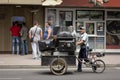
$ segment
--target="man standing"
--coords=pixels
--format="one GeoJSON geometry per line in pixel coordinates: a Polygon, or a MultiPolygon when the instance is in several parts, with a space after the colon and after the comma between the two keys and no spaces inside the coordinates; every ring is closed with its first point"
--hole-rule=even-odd
{"type": "Polygon", "coordinates": [[[22,55],[28,54],[28,47],[27,40],[28,32],[28,28],[24,25],[26,25],[23,21],[22,27],[20,33],[21,37],[22,49],[22,55]]]}
{"type": "MultiPolygon", "coordinates": [[[[87,57],[88,59],[88,50],[89,46],[88,41],[88,36],[84,27],[81,27],[80,30],[81,36],[81,40],[77,42],[76,41],[76,45],[80,45],[81,48],[79,52],[78,58],[82,60],[81,61],[84,59],[86,61],[88,61],[87,57]]],[[[78,72],[82,72],[82,62],[79,61],[78,64],[78,72]]]]}
{"type": "Polygon", "coordinates": [[[39,42],[42,38],[42,29],[40,27],[38,22],[36,22],[38,21],[34,22],[34,25],[31,29],[30,27],[29,33],[29,37],[30,39],[33,38],[33,41],[31,43],[33,53],[33,57],[34,59],[38,59],[41,55],[41,51],[40,53],[39,49],[38,40],[39,42]]]}
{"type": "Polygon", "coordinates": [[[17,54],[19,54],[20,50],[19,51],[20,41],[20,30],[21,30],[19,26],[18,27],[18,22],[17,21],[13,23],[13,25],[10,29],[10,30],[12,37],[12,54],[15,54],[15,49],[17,49],[17,54]]]}

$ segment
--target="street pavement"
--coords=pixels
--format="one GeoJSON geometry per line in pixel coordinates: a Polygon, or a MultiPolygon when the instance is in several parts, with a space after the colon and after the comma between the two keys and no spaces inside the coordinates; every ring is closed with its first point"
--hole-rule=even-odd
{"type": "Polygon", "coordinates": [[[120,72],[120,68],[109,68],[104,71],[106,72],[100,73],[95,73],[90,70],[92,69],[83,69],[83,72],[76,72],[76,69],[72,68],[70,68],[68,72],[63,75],[57,76],[51,73],[49,69],[0,69],[0,80],[120,80],[120,75],[119,77],[120,72]]]}
{"type": "MultiPolygon", "coordinates": [[[[50,66],[41,66],[41,59],[35,60],[32,58],[32,54],[25,55],[21,56],[23,55],[19,55],[5,54],[0,54],[0,69],[5,68],[45,68],[50,66]]],[[[108,67],[120,67],[120,54],[107,54],[103,57],[101,57],[101,58],[105,63],[107,66],[108,67]]],[[[75,65],[74,67],[76,67],[75,65]]]]}

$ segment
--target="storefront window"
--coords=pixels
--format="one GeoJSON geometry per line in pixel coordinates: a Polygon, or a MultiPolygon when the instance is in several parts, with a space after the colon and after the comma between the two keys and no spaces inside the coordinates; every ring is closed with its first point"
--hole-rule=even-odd
{"type": "Polygon", "coordinates": [[[63,27],[64,30],[68,28],[66,27],[73,26],[73,12],[71,11],[60,11],[59,14],[59,24],[62,28],[63,27]]]}
{"type": "Polygon", "coordinates": [[[94,10],[96,11],[90,11],[90,20],[104,20],[104,12],[102,11],[98,11],[94,10]]]}
{"type": "Polygon", "coordinates": [[[104,37],[97,37],[96,40],[96,49],[104,49],[104,37]]]}
{"type": "Polygon", "coordinates": [[[56,9],[48,9],[47,12],[47,21],[51,21],[53,25],[54,24],[55,26],[56,22],[56,9]]]}
{"type": "Polygon", "coordinates": [[[98,10],[77,10],[76,13],[76,20],[104,20],[104,11],[98,10]]]}
{"type": "Polygon", "coordinates": [[[97,30],[97,35],[104,35],[104,22],[97,22],[96,25],[96,30],[97,28],[96,32],[97,30]]]}
{"type": "Polygon", "coordinates": [[[118,19],[119,18],[120,20],[120,11],[108,11],[107,14],[107,18],[118,19]]]}
{"type": "Polygon", "coordinates": [[[104,49],[104,37],[89,37],[89,44],[90,46],[89,47],[93,49],[104,49]]]}
{"type": "Polygon", "coordinates": [[[105,26],[104,17],[104,11],[102,10],[76,10],[76,30],[79,31],[80,27],[85,27],[86,29],[86,31],[89,37],[89,42],[90,48],[97,49],[104,49],[105,47],[104,48],[105,42],[105,33],[104,35],[105,31],[105,27],[103,26],[105,26]]]}
{"type": "Polygon", "coordinates": [[[79,21],[77,22],[76,23],[76,31],[80,31],[80,27],[83,27],[84,26],[84,22],[82,20],[81,22],[79,21]]]}
{"type": "Polygon", "coordinates": [[[70,26],[74,24],[72,24],[73,18],[73,16],[71,11],[60,11],[59,14],[59,24],[62,26],[70,26]]]}
{"type": "Polygon", "coordinates": [[[80,19],[85,20],[89,20],[89,11],[81,10],[82,11],[77,11],[76,16],[76,20],[82,20],[80,19]]]}
{"type": "Polygon", "coordinates": [[[91,46],[88,46],[92,49],[95,49],[95,38],[93,37],[89,37],[89,45],[91,46]]]}
{"type": "Polygon", "coordinates": [[[120,49],[120,20],[107,20],[107,24],[106,37],[106,45],[107,49],[120,49]]]}

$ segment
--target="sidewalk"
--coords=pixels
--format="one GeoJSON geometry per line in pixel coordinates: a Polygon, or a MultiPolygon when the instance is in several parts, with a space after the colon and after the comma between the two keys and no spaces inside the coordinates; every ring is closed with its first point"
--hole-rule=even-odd
{"type": "MultiPolygon", "coordinates": [[[[50,66],[41,66],[41,60],[35,60],[32,58],[32,54],[24,55],[25,56],[19,55],[5,54],[0,54],[0,69],[5,68],[45,68],[50,66]]],[[[120,54],[106,54],[105,57],[100,58],[106,63],[107,67],[120,67],[120,54]]]]}

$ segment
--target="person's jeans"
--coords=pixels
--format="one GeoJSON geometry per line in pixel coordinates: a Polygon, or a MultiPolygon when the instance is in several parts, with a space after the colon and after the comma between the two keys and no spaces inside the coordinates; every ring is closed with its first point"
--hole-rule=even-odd
{"type": "MultiPolygon", "coordinates": [[[[81,48],[79,52],[78,58],[82,61],[84,58],[84,62],[85,60],[87,63],[88,59],[88,53],[89,47],[85,47],[87,48],[81,48]]],[[[78,64],[78,71],[82,71],[82,62],[79,61],[78,64]]]]}
{"type": "Polygon", "coordinates": [[[22,46],[22,55],[27,54],[28,54],[28,47],[27,40],[21,40],[22,46]]]}
{"type": "Polygon", "coordinates": [[[32,49],[33,53],[33,57],[34,59],[40,57],[41,57],[41,51],[39,50],[39,46],[37,42],[31,42],[32,49]]]}
{"type": "Polygon", "coordinates": [[[20,51],[20,41],[19,37],[15,36],[13,36],[12,39],[12,54],[15,54],[15,48],[17,52],[18,55],[20,51]]]}

